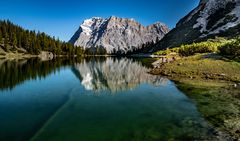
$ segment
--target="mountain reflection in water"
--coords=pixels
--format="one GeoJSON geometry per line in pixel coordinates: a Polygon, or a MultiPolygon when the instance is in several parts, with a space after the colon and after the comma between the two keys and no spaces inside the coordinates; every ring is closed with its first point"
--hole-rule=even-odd
{"type": "Polygon", "coordinates": [[[124,58],[120,59],[112,58],[108,58],[104,61],[102,61],[92,60],[88,62],[85,60],[83,62],[75,64],[72,70],[77,77],[78,77],[85,89],[90,90],[99,91],[104,90],[108,90],[112,92],[122,91],[130,89],[132,89],[143,83],[150,84],[155,86],[166,85],[168,80],[159,76],[155,76],[148,73],[149,69],[145,67],[140,63],[131,59],[124,58]]]}

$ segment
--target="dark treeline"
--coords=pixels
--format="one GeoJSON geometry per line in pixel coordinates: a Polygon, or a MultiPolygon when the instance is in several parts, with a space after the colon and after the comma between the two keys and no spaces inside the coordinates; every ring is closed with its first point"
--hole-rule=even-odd
{"type": "Polygon", "coordinates": [[[152,46],[153,47],[155,44],[153,40],[152,42],[148,42],[139,46],[138,48],[135,48],[131,51],[127,53],[128,55],[135,54],[144,53],[148,53],[152,46]]]}
{"type": "Polygon", "coordinates": [[[108,55],[107,50],[105,48],[98,46],[96,47],[87,48],[80,50],[82,51],[78,53],[80,54],[91,55],[108,55]]]}
{"type": "Polygon", "coordinates": [[[155,45],[154,41],[150,42],[148,42],[144,44],[137,46],[139,47],[132,46],[129,50],[128,52],[118,51],[113,51],[112,55],[123,56],[127,56],[135,54],[148,53],[149,53],[149,51],[151,48],[152,47],[155,45]]]}
{"type": "MultiPolygon", "coordinates": [[[[132,49],[126,53],[124,54],[128,56],[129,55],[138,54],[145,53],[145,54],[149,53],[152,48],[156,43],[160,41],[161,40],[157,37],[154,43],[154,40],[150,41],[151,42],[147,42],[144,44],[140,45],[137,47],[132,47],[132,49]]],[[[113,54],[120,55],[122,54],[119,52],[117,52],[113,54]]]]}
{"type": "Polygon", "coordinates": [[[0,48],[1,48],[6,52],[16,52],[34,54],[38,54],[42,51],[48,51],[54,53],[52,54],[61,55],[79,55],[84,52],[79,46],[79,48],[75,48],[72,44],[65,42],[60,41],[59,39],[55,39],[54,37],[51,37],[42,32],[38,32],[29,30],[26,30],[19,26],[15,25],[9,21],[1,21],[0,19],[0,48]]]}
{"type": "Polygon", "coordinates": [[[156,44],[152,41],[153,42],[148,42],[144,44],[140,45],[136,47],[137,46],[131,46],[128,52],[122,51],[124,50],[120,50],[116,51],[115,48],[111,54],[107,53],[107,51],[103,48],[99,48],[95,49],[91,48],[85,50],[85,52],[89,53],[87,54],[100,55],[109,55],[124,56],[129,56],[134,54],[149,53],[149,50],[152,49],[150,48],[156,44]]]}

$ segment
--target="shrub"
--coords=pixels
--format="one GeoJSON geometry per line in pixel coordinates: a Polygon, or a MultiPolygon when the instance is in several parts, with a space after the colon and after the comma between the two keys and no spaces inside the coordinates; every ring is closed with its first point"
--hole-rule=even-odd
{"type": "Polygon", "coordinates": [[[235,39],[230,42],[225,44],[219,48],[220,52],[220,54],[225,55],[229,55],[234,57],[232,58],[239,58],[240,56],[240,37],[239,37],[235,39]]]}
{"type": "Polygon", "coordinates": [[[158,55],[167,55],[171,53],[177,53],[182,56],[189,56],[193,55],[197,53],[209,53],[218,52],[218,48],[223,45],[229,42],[230,41],[223,38],[217,38],[215,39],[210,39],[207,41],[198,43],[194,43],[186,45],[182,45],[179,47],[174,48],[170,49],[162,50],[155,53],[153,54],[158,55]]]}
{"type": "Polygon", "coordinates": [[[169,49],[165,49],[167,50],[161,50],[153,54],[158,55],[167,55],[171,53],[173,51],[169,49]]]}
{"type": "Polygon", "coordinates": [[[197,53],[208,53],[217,52],[218,50],[219,45],[220,43],[208,41],[207,42],[195,43],[188,45],[183,45],[179,48],[179,52],[178,53],[183,56],[189,56],[193,55],[197,53]]]}

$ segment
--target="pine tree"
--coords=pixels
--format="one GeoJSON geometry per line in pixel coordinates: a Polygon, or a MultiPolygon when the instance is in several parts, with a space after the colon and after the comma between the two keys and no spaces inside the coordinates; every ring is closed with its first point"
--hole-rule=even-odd
{"type": "Polygon", "coordinates": [[[2,41],[2,39],[3,37],[1,27],[0,29],[0,45],[2,41]]]}
{"type": "Polygon", "coordinates": [[[5,27],[3,24],[2,30],[3,34],[3,38],[7,38],[8,33],[7,35],[6,25],[5,27]]]}
{"type": "Polygon", "coordinates": [[[14,47],[18,46],[17,45],[17,39],[16,34],[13,33],[12,38],[11,40],[14,47]]]}
{"type": "Polygon", "coordinates": [[[8,38],[5,34],[4,43],[4,50],[7,51],[8,51],[8,38]]]}

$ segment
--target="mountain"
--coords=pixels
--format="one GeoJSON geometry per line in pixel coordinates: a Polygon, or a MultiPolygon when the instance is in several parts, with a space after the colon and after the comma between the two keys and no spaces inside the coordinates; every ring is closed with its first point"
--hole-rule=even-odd
{"type": "Polygon", "coordinates": [[[76,46],[80,46],[86,48],[91,48],[92,50],[96,50],[99,48],[103,48],[109,53],[125,53],[141,48],[143,44],[150,42],[156,42],[156,40],[162,39],[165,34],[169,32],[169,30],[167,26],[159,22],[145,27],[139,23],[132,19],[120,18],[112,16],[112,17],[106,19],[95,17],[86,20],[81,24],[79,28],[70,40],[69,42],[76,46]]]}
{"type": "Polygon", "coordinates": [[[156,46],[153,50],[154,51],[161,49],[175,47],[184,44],[201,41],[218,36],[226,37],[230,37],[235,36],[240,34],[240,0],[201,0],[198,6],[187,15],[178,22],[175,28],[168,33],[156,46]]]}

